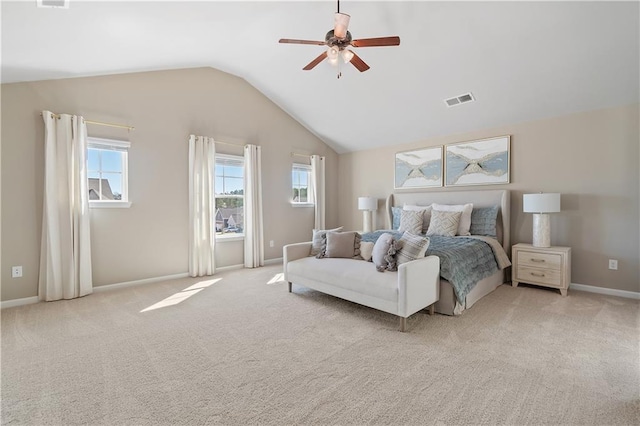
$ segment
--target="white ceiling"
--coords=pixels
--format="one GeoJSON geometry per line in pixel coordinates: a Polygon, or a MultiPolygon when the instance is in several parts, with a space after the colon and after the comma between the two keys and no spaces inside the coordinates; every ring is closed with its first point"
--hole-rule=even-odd
{"type": "Polygon", "coordinates": [[[341,12],[351,14],[350,30],[355,39],[393,35],[401,36],[401,46],[354,49],[372,69],[360,74],[351,64],[342,66],[343,78],[325,61],[309,72],[301,68],[322,52],[321,46],[278,44],[280,38],[323,40],[325,33],[333,27],[334,1],[296,2],[246,1],[152,2],[103,2],[71,0],[69,9],[40,9],[34,0],[17,2],[2,1],[2,83],[156,70],[208,66],[242,77],[340,153],[408,142],[595,109],[639,102],[640,33],[639,2],[509,2],[341,1],[341,12]],[[444,99],[471,91],[478,101],[447,109],[444,99]]]}

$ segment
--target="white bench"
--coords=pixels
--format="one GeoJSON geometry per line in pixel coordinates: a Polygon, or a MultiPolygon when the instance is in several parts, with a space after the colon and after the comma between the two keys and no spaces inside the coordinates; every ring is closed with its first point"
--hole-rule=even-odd
{"type": "Polygon", "coordinates": [[[429,256],[399,265],[397,272],[378,272],[373,263],[361,260],[338,258],[327,258],[319,259],[310,256],[311,242],[286,245],[283,249],[283,273],[291,293],[293,283],[363,305],[396,315],[400,317],[400,331],[406,331],[406,318],[419,311],[428,307],[430,315],[434,313],[434,305],[439,299],[439,257],[429,256]]]}

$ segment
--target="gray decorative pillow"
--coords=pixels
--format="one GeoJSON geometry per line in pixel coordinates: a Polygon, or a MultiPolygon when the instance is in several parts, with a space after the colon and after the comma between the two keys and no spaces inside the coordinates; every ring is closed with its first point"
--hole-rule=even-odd
{"type": "Polygon", "coordinates": [[[399,240],[399,249],[396,254],[396,258],[398,265],[405,263],[424,257],[429,245],[430,241],[429,237],[424,237],[407,232],[405,232],[399,240]]]}
{"type": "Polygon", "coordinates": [[[423,211],[418,211],[402,210],[401,215],[400,227],[397,230],[401,232],[406,231],[410,232],[414,234],[421,234],[422,230],[423,222],[423,211]]]}
{"type": "Polygon", "coordinates": [[[432,207],[431,205],[427,206],[423,206],[415,205],[404,204],[403,210],[416,211],[423,211],[423,222],[422,229],[421,233],[423,234],[427,232],[430,222],[432,207]]]}
{"type": "Polygon", "coordinates": [[[351,258],[360,258],[360,246],[361,236],[356,232],[327,232],[325,235],[323,248],[320,253],[315,257],[319,258],[351,258]]]}
{"type": "Polygon", "coordinates": [[[343,230],[343,226],[337,228],[328,230],[321,230],[313,229],[312,242],[312,246],[310,256],[317,256],[322,249],[323,243],[323,239],[327,232],[339,232],[343,230]]]}
{"type": "Polygon", "coordinates": [[[382,233],[375,243],[372,254],[372,260],[378,271],[383,272],[386,270],[393,271],[397,270],[396,260],[394,256],[396,252],[396,243],[391,233],[382,233]]]}
{"type": "Polygon", "coordinates": [[[427,235],[455,236],[458,228],[462,212],[445,211],[435,210],[432,211],[431,219],[427,235]]]}
{"type": "Polygon", "coordinates": [[[392,207],[392,228],[393,230],[397,230],[400,226],[400,224],[402,208],[398,207],[392,207]]]}
{"type": "Polygon", "coordinates": [[[471,222],[470,231],[471,235],[478,235],[489,236],[497,239],[497,217],[499,209],[498,205],[490,207],[474,208],[471,215],[471,222]]]}

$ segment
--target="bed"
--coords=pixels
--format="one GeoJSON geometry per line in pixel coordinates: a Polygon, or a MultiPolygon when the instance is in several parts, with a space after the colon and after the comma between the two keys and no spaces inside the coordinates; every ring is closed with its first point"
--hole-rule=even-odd
{"type": "MultiPolygon", "coordinates": [[[[470,283],[463,297],[456,297],[456,290],[460,296],[459,288],[455,290],[451,283],[441,276],[440,281],[440,298],[435,307],[436,312],[447,315],[460,315],[464,310],[468,309],[485,296],[492,292],[500,285],[507,281],[508,253],[510,253],[510,192],[506,190],[480,190],[476,191],[422,192],[402,192],[391,194],[387,197],[385,215],[386,223],[385,228],[392,231],[392,207],[401,207],[407,204],[427,206],[433,203],[444,204],[461,204],[472,203],[474,208],[498,206],[498,213],[496,225],[496,232],[498,249],[502,248],[502,254],[495,250],[497,266],[497,270],[486,277],[470,283]],[[499,254],[502,258],[499,262],[497,258],[499,254]]],[[[477,244],[484,244],[476,238],[452,237],[442,237],[468,241],[477,244]]],[[[431,246],[444,243],[433,237],[431,246]]],[[[435,254],[428,251],[427,254],[435,254]]]]}

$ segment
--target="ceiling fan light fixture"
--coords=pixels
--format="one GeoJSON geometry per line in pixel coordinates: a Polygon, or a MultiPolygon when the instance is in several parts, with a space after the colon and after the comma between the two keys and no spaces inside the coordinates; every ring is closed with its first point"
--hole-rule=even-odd
{"type": "Polygon", "coordinates": [[[335,15],[334,36],[341,39],[345,38],[347,34],[347,31],[350,19],[350,15],[337,12],[335,15]]]}
{"type": "Polygon", "coordinates": [[[332,46],[328,48],[327,52],[327,56],[330,61],[333,60],[337,60],[339,54],[339,50],[337,47],[333,46],[332,46]]]}
{"type": "Polygon", "coordinates": [[[342,53],[342,57],[345,63],[349,63],[352,59],[354,57],[354,53],[350,50],[343,50],[342,53]]]}

